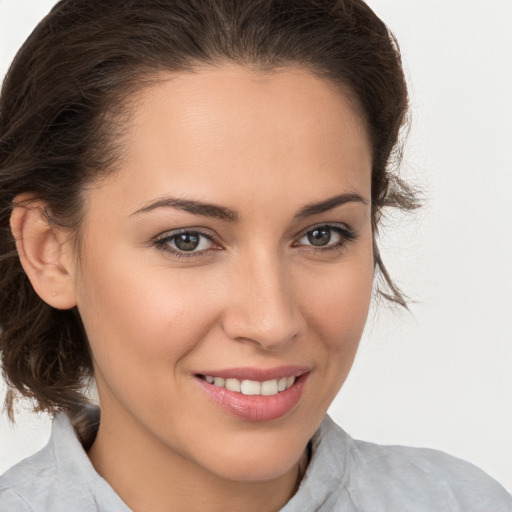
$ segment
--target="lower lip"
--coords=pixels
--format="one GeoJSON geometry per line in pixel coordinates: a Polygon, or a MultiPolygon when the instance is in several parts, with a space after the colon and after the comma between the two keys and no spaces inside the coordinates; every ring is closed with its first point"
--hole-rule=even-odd
{"type": "Polygon", "coordinates": [[[195,377],[196,379],[208,396],[211,399],[224,410],[236,416],[250,421],[257,422],[267,421],[279,418],[290,412],[298,403],[302,395],[304,386],[309,374],[304,374],[299,377],[297,377],[292,387],[275,395],[266,396],[262,395],[245,395],[241,393],[231,391],[221,387],[210,384],[200,377],[195,377]]]}

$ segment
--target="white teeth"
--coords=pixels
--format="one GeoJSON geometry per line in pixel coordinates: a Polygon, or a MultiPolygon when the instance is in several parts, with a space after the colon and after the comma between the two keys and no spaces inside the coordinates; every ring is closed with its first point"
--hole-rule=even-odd
{"type": "Polygon", "coordinates": [[[241,390],[242,394],[247,395],[260,395],[261,393],[261,383],[257,381],[247,380],[243,380],[241,383],[241,390]]]}
{"type": "Polygon", "coordinates": [[[230,390],[231,391],[240,392],[241,390],[241,384],[239,380],[237,379],[231,378],[227,378],[225,384],[226,389],[230,390]]]}
{"type": "Polygon", "coordinates": [[[218,387],[223,387],[230,391],[237,392],[247,395],[255,396],[256,395],[270,396],[275,395],[290,388],[294,383],[296,378],[294,376],[284,377],[280,379],[274,379],[262,382],[250,380],[241,380],[234,378],[224,378],[220,377],[204,376],[204,379],[210,384],[212,384],[218,387]]]}
{"type": "Polygon", "coordinates": [[[215,376],[214,381],[215,386],[221,387],[225,387],[225,379],[221,377],[216,377],[215,376]]]}
{"type": "Polygon", "coordinates": [[[269,396],[272,395],[276,395],[278,392],[278,383],[277,379],[272,379],[274,380],[265,381],[261,383],[261,395],[269,396]]]}

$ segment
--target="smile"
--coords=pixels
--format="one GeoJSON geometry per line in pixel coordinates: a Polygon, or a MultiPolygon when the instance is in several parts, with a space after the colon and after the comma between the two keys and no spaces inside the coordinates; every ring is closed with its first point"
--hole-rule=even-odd
{"type": "Polygon", "coordinates": [[[195,380],[200,386],[206,397],[222,410],[245,420],[258,422],[273,420],[285,416],[295,410],[298,406],[311,370],[309,367],[290,366],[271,369],[236,368],[213,371],[206,371],[195,374],[195,380]]]}
{"type": "Polygon", "coordinates": [[[276,395],[292,387],[295,381],[295,376],[289,376],[278,379],[264,380],[266,381],[248,380],[249,379],[242,380],[235,378],[230,378],[207,376],[201,376],[208,383],[221,388],[224,388],[230,391],[239,393],[250,396],[258,396],[256,395],[269,396],[276,395]]]}

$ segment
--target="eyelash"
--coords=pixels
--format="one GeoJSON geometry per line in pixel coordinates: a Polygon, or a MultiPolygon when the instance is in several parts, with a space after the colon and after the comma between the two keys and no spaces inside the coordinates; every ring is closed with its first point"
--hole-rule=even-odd
{"type": "Polygon", "coordinates": [[[167,233],[160,237],[154,240],[153,244],[164,253],[169,254],[176,258],[197,258],[206,256],[208,251],[213,249],[209,249],[201,251],[181,251],[170,247],[168,242],[172,241],[181,234],[192,234],[199,235],[209,240],[210,242],[215,243],[213,237],[209,234],[199,229],[194,228],[192,229],[183,229],[175,232],[167,233]]]}
{"type": "MultiPolygon", "coordinates": [[[[175,240],[180,234],[191,234],[198,235],[205,238],[214,244],[215,242],[211,235],[199,229],[194,228],[192,229],[183,229],[175,232],[167,233],[155,239],[152,244],[164,253],[169,254],[178,259],[187,258],[198,258],[207,256],[209,251],[219,249],[206,249],[202,251],[182,251],[170,247],[169,242],[175,240]]],[[[309,251],[314,254],[325,253],[335,250],[339,252],[348,244],[356,239],[357,235],[352,229],[347,226],[342,226],[326,224],[320,224],[311,227],[301,233],[297,239],[300,240],[316,229],[327,228],[340,236],[340,241],[332,245],[316,247],[312,245],[307,245],[309,251]]]]}
{"type": "Polygon", "coordinates": [[[303,238],[313,231],[318,229],[327,228],[332,232],[340,236],[340,240],[336,243],[325,246],[320,246],[316,247],[313,245],[307,245],[308,249],[306,249],[314,254],[325,253],[329,251],[337,251],[339,254],[345,246],[356,239],[356,234],[352,229],[347,226],[343,226],[326,224],[319,224],[309,228],[300,235],[299,240],[303,238]]]}

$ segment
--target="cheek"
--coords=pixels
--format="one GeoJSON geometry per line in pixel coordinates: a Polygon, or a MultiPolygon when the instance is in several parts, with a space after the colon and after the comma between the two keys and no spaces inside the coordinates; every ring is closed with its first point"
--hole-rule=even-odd
{"type": "Polygon", "coordinates": [[[304,288],[303,293],[308,300],[303,310],[310,328],[320,334],[323,341],[328,347],[330,353],[339,352],[344,354],[356,350],[366,322],[372,294],[374,267],[373,269],[373,257],[371,251],[363,251],[362,254],[355,254],[348,257],[335,269],[313,280],[304,288]]]}
{"type": "Polygon", "coordinates": [[[141,261],[130,260],[129,254],[100,261],[89,261],[81,281],[87,284],[80,293],[78,308],[82,317],[96,365],[104,377],[119,381],[129,379],[134,375],[151,375],[156,378],[160,374],[163,379],[171,367],[195,348],[215,319],[214,302],[203,287],[199,288],[198,278],[192,278],[190,273],[172,273],[164,268],[148,270],[150,266],[141,261]]]}
{"type": "Polygon", "coordinates": [[[303,275],[301,293],[303,297],[303,312],[308,328],[307,339],[303,346],[303,350],[310,353],[315,363],[315,370],[310,379],[312,384],[305,394],[312,404],[309,413],[312,418],[318,418],[324,414],[343,385],[351,369],[366,321],[372,294],[374,269],[373,264],[373,255],[370,242],[364,245],[364,250],[352,253],[334,266],[322,273],[312,272],[303,275]],[[304,275],[310,276],[306,281],[304,275]]]}

